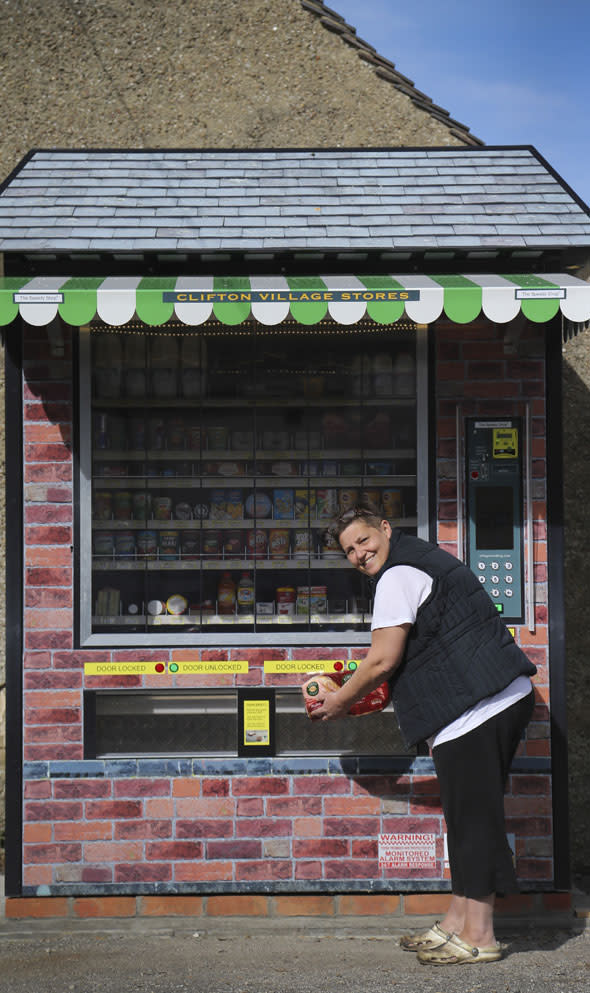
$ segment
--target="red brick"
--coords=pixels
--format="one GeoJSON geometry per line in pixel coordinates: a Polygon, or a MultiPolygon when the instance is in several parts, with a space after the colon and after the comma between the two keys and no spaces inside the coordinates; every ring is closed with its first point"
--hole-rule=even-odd
{"type": "Polygon", "coordinates": [[[24,407],[24,417],[26,421],[44,421],[49,420],[55,423],[67,423],[71,422],[72,416],[72,406],[68,403],[56,403],[46,400],[42,403],[27,403],[24,407]]]}
{"type": "Polygon", "coordinates": [[[213,859],[219,860],[232,859],[237,860],[260,859],[262,852],[262,845],[260,841],[248,840],[242,840],[238,841],[231,839],[232,840],[211,841],[207,840],[207,857],[213,859]]]}
{"type": "Polygon", "coordinates": [[[234,828],[234,824],[232,820],[225,820],[213,819],[187,820],[178,820],[176,826],[176,834],[179,839],[204,838],[222,837],[229,838],[233,836],[234,828]]]}
{"type": "Polygon", "coordinates": [[[72,586],[73,574],[71,568],[49,568],[33,567],[26,570],[26,583],[28,587],[38,587],[72,586]]]}
{"type": "Polygon", "coordinates": [[[170,881],[172,876],[172,869],[170,864],[165,864],[153,863],[147,864],[119,864],[115,866],[115,882],[163,882],[170,881]]]}
{"type": "Polygon", "coordinates": [[[46,524],[50,525],[59,524],[72,524],[72,508],[71,504],[40,504],[34,503],[25,506],[25,524],[46,524]]]}
{"type": "Polygon", "coordinates": [[[192,859],[196,860],[203,857],[203,846],[201,842],[177,841],[163,841],[159,842],[151,842],[146,844],[146,858],[149,860],[167,860],[174,861],[184,859],[192,859]]]}
{"type": "Polygon", "coordinates": [[[110,818],[114,819],[133,818],[137,818],[141,816],[142,812],[142,804],[138,801],[110,800],[89,800],[86,804],[86,817],[90,819],[93,818],[102,819],[110,818]]]}
{"type": "Polygon", "coordinates": [[[293,778],[293,794],[298,795],[309,795],[316,796],[321,795],[346,794],[350,794],[351,790],[351,780],[343,776],[320,776],[311,775],[307,776],[297,776],[293,778]]]}
{"type": "Polygon", "coordinates": [[[34,708],[25,710],[25,724],[35,725],[38,724],[78,724],[81,720],[81,710],[73,708],[34,708]]]}
{"type": "Polygon", "coordinates": [[[23,657],[24,669],[43,670],[51,668],[52,660],[51,652],[26,652],[23,657]]]}
{"type": "Polygon", "coordinates": [[[86,779],[84,780],[56,780],[54,787],[54,795],[56,799],[83,798],[104,798],[111,795],[111,784],[110,780],[100,779],[86,779]]]}
{"type": "MultiPolygon", "coordinates": [[[[174,916],[199,917],[204,914],[204,899],[199,896],[143,896],[138,898],[138,912],[140,916],[153,916],[157,917],[174,916]]],[[[239,899],[237,896],[232,899],[239,899]]]]}
{"type": "Polygon", "coordinates": [[[339,915],[354,916],[367,916],[374,915],[383,916],[400,913],[400,896],[391,894],[343,894],[337,898],[337,911],[339,915]]]}
{"type": "Polygon", "coordinates": [[[340,859],[335,861],[326,861],[324,868],[326,879],[372,879],[379,876],[379,869],[378,860],[368,860],[340,859]]]}
{"type": "Polygon", "coordinates": [[[5,916],[11,919],[68,917],[68,898],[62,897],[55,897],[39,898],[35,897],[19,898],[13,898],[7,897],[5,903],[5,916]]]}
{"type": "Polygon", "coordinates": [[[166,779],[142,779],[119,780],[114,782],[114,794],[115,798],[126,797],[163,796],[170,796],[171,788],[170,780],[166,779]]]}
{"type": "Polygon", "coordinates": [[[123,917],[135,917],[137,912],[136,898],[132,896],[105,896],[103,897],[79,897],[73,899],[73,908],[74,916],[82,918],[123,917]]]}
{"type": "Polygon", "coordinates": [[[328,895],[286,895],[284,896],[275,896],[272,900],[273,909],[277,916],[304,916],[308,917],[317,916],[333,916],[335,912],[335,901],[333,897],[328,895]]]}
{"type": "Polygon", "coordinates": [[[53,802],[49,801],[43,802],[34,802],[30,801],[25,804],[25,820],[31,821],[81,820],[83,811],[82,803],[68,802],[53,802]]]}
{"type": "Polygon", "coordinates": [[[113,879],[113,872],[111,868],[104,866],[92,866],[86,865],[82,867],[81,876],[81,881],[88,883],[110,883],[113,879]]]}
{"type": "Polygon", "coordinates": [[[192,777],[190,778],[186,778],[174,779],[172,783],[172,796],[181,798],[196,797],[200,796],[201,790],[201,781],[197,778],[192,777]]]}
{"type": "Polygon", "coordinates": [[[404,894],[403,901],[403,913],[409,915],[431,915],[444,916],[448,908],[450,901],[450,894],[434,893],[421,893],[419,894],[404,894]]]}
{"type": "Polygon", "coordinates": [[[78,725],[54,725],[26,726],[24,732],[24,739],[28,746],[34,743],[49,743],[82,742],[82,728],[79,723],[78,725]]]}
{"type": "Polygon", "coordinates": [[[34,864],[41,864],[45,863],[54,864],[62,862],[79,862],[82,857],[82,846],[79,844],[37,844],[25,846],[24,851],[24,859],[25,863],[34,864]]]}
{"type": "Polygon", "coordinates": [[[285,797],[281,798],[269,798],[266,805],[267,813],[271,816],[282,816],[291,817],[311,815],[318,815],[322,813],[322,801],[321,797],[304,797],[298,798],[285,797]]]}
{"type": "Polygon", "coordinates": [[[263,814],[264,806],[264,801],[260,798],[244,798],[237,801],[236,811],[238,818],[258,817],[263,814]]]}
{"type": "Polygon", "coordinates": [[[112,822],[108,821],[96,821],[90,822],[78,821],[68,822],[70,821],[55,823],[53,830],[56,842],[75,841],[103,841],[111,839],[113,830],[112,822]]]}
{"type": "Polygon", "coordinates": [[[324,832],[327,837],[350,837],[354,835],[369,836],[376,836],[379,832],[379,819],[367,817],[363,818],[341,817],[343,818],[325,818],[324,825],[324,832]]]}
{"type": "Polygon", "coordinates": [[[30,588],[25,590],[25,606],[28,608],[60,608],[71,607],[73,603],[73,595],[71,589],[32,589],[30,588]]]}
{"type": "Polygon", "coordinates": [[[262,881],[285,880],[291,878],[291,867],[289,862],[274,860],[275,861],[248,862],[244,862],[236,864],[236,879],[239,881],[262,881]]]}
{"type": "Polygon", "coordinates": [[[81,702],[81,696],[80,692],[75,690],[46,689],[30,690],[26,697],[28,708],[37,708],[50,707],[52,708],[79,707],[81,702]]]}
{"type": "Polygon", "coordinates": [[[24,795],[25,799],[47,799],[51,797],[52,793],[51,782],[48,780],[39,780],[35,781],[27,781],[24,785],[24,795]]]}
{"type": "Polygon", "coordinates": [[[256,795],[269,796],[284,795],[289,793],[289,780],[284,777],[274,777],[266,776],[264,777],[237,777],[233,780],[232,787],[232,792],[234,796],[256,795]]]}
{"type": "Polygon", "coordinates": [[[25,467],[25,483],[48,482],[71,482],[73,475],[72,464],[67,462],[61,463],[50,462],[48,463],[27,463],[25,467]]]}
{"type": "Polygon", "coordinates": [[[232,881],[233,877],[233,863],[230,861],[216,861],[209,860],[197,862],[180,862],[174,863],[174,877],[175,881],[180,882],[228,881],[232,881]]]}
{"type": "Polygon", "coordinates": [[[41,745],[26,745],[24,749],[24,757],[26,761],[72,761],[84,759],[82,743],[78,744],[67,744],[49,743],[41,745]]]}
{"type": "Polygon", "coordinates": [[[249,818],[242,821],[238,821],[236,825],[236,835],[241,838],[250,837],[264,838],[285,837],[290,836],[292,832],[292,821],[284,819],[259,818],[261,819],[249,818]]]}
{"type": "MultiPolygon", "coordinates": [[[[82,673],[74,671],[62,671],[60,672],[43,670],[26,671],[24,679],[24,686],[26,690],[45,689],[73,689],[82,687],[82,673]]],[[[44,656],[50,653],[32,653],[38,655],[44,656]]]]}
{"type": "Polygon", "coordinates": [[[72,454],[67,445],[58,443],[52,444],[46,444],[33,443],[25,445],[25,460],[27,463],[36,462],[54,462],[67,463],[71,461],[72,454]]]}
{"type": "MultiPolygon", "coordinates": [[[[40,844],[51,843],[53,834],[53,826],[51,823],[39,822],[40,823],[25,824],[23,828],[23,844],[40,844]]],[[[56,836],[56,840],[60,840],[56,836]]]]}
{"type": "Polygon", "coordinates": [[[329,858],[335,858],[340,856],[345,857],[350,854],[350,845],[347,839],[335,839],[318,838],[320,839],[300,840],[294,840],[293,845],[293,858],[298,859],[329,858]]]}
{"type": "Polygon", "coordinates": [[[202,782],[202,788],[203,796],[228,796],[230,791],[230,782],[226,779],[204,779],[202,782]]]}
{"type": "Polygon", "coordinates": [[[170,838],[172,835],[172,821],[163,819],[157,820],[140,819],[135,821],[129,820],[115,822],[115,832],[114,836],[116,840],[120,840],[138,838],[150,839],[157,838],[170,838]]]}
{"type": "Polygon", "coordinates": [[[269,916],[269,898],[262,895],[238,894],[234,895],[219,895],[207,897],[206,912],[207,916],[256,916],[265,917],[269,916]]]}
{"type": "Polygon", "coordinates": [[[24,613],[25,621],[25,625],[29,630],[34,629],[41,629],[46,630],[57,629],[61,629],[68,625],[72,626],[73,620],[73,614],[71,609],[59,608],[50,609],[32,608],[26,608],[24,613]]]}
{"type": "Polygon", "coordinates": [[[69,425],[59,425],[55,423],[25,423],[24,432],[25,442],[29,444],[51,444],[64,442],[69,442],[71,438],[71,431],[69,425]]]}
{"type": "Polygon", "coordinates": [[[30,526],[25,529],[25,540],[27,545],[71,545],[73,538],[72,527],[52,525],[54,526],[30,526]]]}
{"type": "Polygon", "coordinates": [[[318,880],[323,878],[323,865],[321,861],[306,860],[302,860],[295,863],[294,872],[295,870],[295,879],[300,880],[310,880],[308,879],[318,880]]]}

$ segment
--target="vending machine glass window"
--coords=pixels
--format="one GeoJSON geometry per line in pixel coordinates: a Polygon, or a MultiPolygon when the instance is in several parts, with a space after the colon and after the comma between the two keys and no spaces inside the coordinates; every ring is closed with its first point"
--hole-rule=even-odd
{"type": "Polygon", "coordinates": [[[326,529],[337,512],[369,499],[392,524],[416,534],[426,492],[424,426],[418,424],[418,411],[426,408],[417,399],[425,373],[425,350],[415,329],[368,325],[348,334],[339,329],[279,329],[207,327],[183,331],[143,328],[116,334],[102,326],[80,330],[80,494],[81,639],[83,643],[232,643],[311,642],[366,641],[371,615],[370,592],[362,577],[351,569],[326,529]]]}

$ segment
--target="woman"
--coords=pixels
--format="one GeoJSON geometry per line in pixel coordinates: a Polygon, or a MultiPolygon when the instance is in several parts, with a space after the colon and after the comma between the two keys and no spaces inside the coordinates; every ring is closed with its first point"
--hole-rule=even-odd
{"type": "Polygon", "coordinates": [[[393,529],[368,505],[345,511],[330,528],[351,564],[374,583],[371,647],[363,664],[336,693],[320,692],[321,706],[313,712],[313,719],[333,720],[345,716],[352,705],[386,680],[390,681],[395,714],[408,747],[426,739],[432,750],[446,823],[452,882],[452,898],[443,921],[421,934],[400,939],[403,949],[417,951],[419,960],[437,965],[494,961],[502,957],[502,949],[495,939],[493,921],[495,894],[517,891],[515,871],[505,833],[503,795],[509,769],[523,731],[531,717],[534,701],[530,678],[537,670],[515,643],[481,584],[466,566],[441,548],[393,529]]]}

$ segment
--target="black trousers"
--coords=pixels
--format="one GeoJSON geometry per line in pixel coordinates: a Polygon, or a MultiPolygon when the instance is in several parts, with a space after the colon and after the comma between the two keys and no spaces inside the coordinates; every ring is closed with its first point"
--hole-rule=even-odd
{"type": "Polygon", "coordinates": [[[434,747],[433,758],[440,787],[442,805],[447,827],[447,840],[453,893],[473,899],[481,899],[494,893],[503,894],[518,892],[518,887],[510,849],[506,837],[504,810],[504,791],[511,764],[523,732],[533,712],[534,696],[533,692],[518,701],[467,734],[434,747]]]}

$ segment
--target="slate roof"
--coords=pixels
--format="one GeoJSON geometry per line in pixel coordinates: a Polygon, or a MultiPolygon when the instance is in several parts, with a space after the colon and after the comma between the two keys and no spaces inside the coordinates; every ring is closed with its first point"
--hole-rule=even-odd
{"type": "Polygon", "coordinates": [[[590,212],[558,178],[533,148],[488,148],[239,150],[37,150],[19,166],[0,194],[0,252],[143,251],[227,252],[303,250],[312,251],[393,251],[459,248],[565,249],[571,246],[590,246],[590,212]]]}

